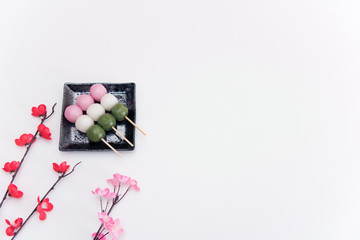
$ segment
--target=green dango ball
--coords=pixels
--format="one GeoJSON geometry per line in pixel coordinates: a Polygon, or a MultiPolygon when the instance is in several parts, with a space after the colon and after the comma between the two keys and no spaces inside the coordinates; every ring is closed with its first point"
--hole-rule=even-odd
{"type": "Polygon", "coordinates": [[[87,136],[90,142],[100,142],[101,140],[101,139],[105,138],[105,136],[106,134],[104,129],[100,126],[96,124],[89,128],[87,132],[87,136]]]}
{"type": "Polygon", "coordinates": [[[105,131],[110,131],[115,125],[116,127],[116,120],[114,116],[108,113],[105,113],[99,118],[98,123],[105,131]]]}
{"type": "Polygon", "coordinates": [[[128,114],[128,108],[123,105],[124,104],[119,103],[117,104],[113,107],[111,111],[113,116],[117,119],[115,120],[121,121],[125,119],[125,118],[128,114]]]}

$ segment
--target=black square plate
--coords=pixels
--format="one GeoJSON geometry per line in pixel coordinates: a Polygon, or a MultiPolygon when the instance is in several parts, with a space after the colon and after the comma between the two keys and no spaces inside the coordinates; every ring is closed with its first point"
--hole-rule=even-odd
{"type": "MultiPolygon", "coordinates": [[[[82,94],[90,94],[90,88],[94,83],[84,83],[80,84],[76,83],[64,83],[63,97],[62,114],[61,119],[59,149],[61,151],[94,151],[111,150],[103,142],[95,143],[90,143],[85,133],[82,133],[75,128],[75,124],[68,122],[64,116],[65,108],[70,105],[75,104],[78,97],[82,94]]],[[[136,110],[135,93],[135,83],[100,83],[107,89],[109,93],[113,94],[119,101],[129,109],[128,116],[131,119],[135,121],[136,110]]],[[[123,140],[113,131],[108,131],[105,140],[117,150],[133,150],[135,146],[135,128],[126,119],[125,121],[118,122],[116,127],[118,131],[122,133],[128,140],[134,144],[133,148],[123,140]]]]}

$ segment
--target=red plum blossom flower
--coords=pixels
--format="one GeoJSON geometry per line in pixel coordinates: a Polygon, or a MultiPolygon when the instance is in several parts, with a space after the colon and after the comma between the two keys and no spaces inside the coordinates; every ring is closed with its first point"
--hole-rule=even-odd
{"type": "Polygon", "coordinates": [[[20,228],[23,222],[23,219],[21,218],[17,218],[14,222],[14,224],[10,224],[12,223],[8,220],[6,218],[5,221],[9,226],[6,230],[6,234],[9,236],[13,236],[16,229],[20,228]]]}
{"type": "Polygon", "coordinates": [[[17,186],[11,183],[8,187],[9,195],[12,197],[17,198],[21,198],[23,196],[23,192],[18,190],[17,186]]]}
{"type": "Polygon", "coordinates": [[[7,162],[4,164],[4,168],[1,168],[6,172],[15,172],[18,168],[20,166],[20,162],[18,161],[13,161],[11,162],[7,162]]]}
{"type": "Polygon", "coordinates": [[[37,107],[32,107],[32,112],[31,114],[36,117],[42,117],[46,116],[47,111],[46,110],[46,106],[43,104],[41,104],[37,107]]]}
{"type": "Polygon", "coordinates": [[[37,212],[39,212],[39,219],[41,220],[45,220],[46,218],[46,214],[45,212],[51,211],[53,208],[53,204],[49,202],[49,198],[44,199],[41,203],[40,200],[40,199],[38,196],[37,201],[38,201],[37,212]]]}

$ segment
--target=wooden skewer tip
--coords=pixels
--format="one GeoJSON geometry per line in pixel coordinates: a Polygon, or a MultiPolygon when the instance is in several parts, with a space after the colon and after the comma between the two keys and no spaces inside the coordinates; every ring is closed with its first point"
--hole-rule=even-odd
{"type": "Polygon", "coordinates": [[[130,119],[126,116],[124,117],[134,126],[142,133],[145,135],[147,134],[142,130],[130,119]]]}
{"type": "Polygon", "coordinates": [[[114,148],[105,140],[102,138],[101,140],[112,150],[120,157],[122,157],[122,155],[114,148]]]}

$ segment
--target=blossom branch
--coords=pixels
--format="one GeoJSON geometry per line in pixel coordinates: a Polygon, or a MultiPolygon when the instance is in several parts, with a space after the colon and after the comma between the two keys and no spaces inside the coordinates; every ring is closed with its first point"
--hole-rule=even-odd
{"type": "Polygon", "coordinates": [[[56,103],[52,106],[52,110],[50,114],[43,119],[47,119],[53,115],[55,107],[57,103],[56,103]]]}
{"type": "Polygon", "coordinates": [[[101,201],[102,197],[108,199],[105,209],[99,214],[99,218],[102,223],[101,224],[97,232],[92,235],[93,240],[97,240],[106,239],[106,235],[110,234],[112,238],[116,237],[117,235],[122,233],[123,231],[122,227],[119,225],[120,223],[119,219],[114,220],[113,218],[109,216],[111,212],[118,203],[126,196],[130,189],[135,189],[133,190],[139,191],[140,189],[137,185],[137,181],[128,177],[118,174],[114,174],[114,178],[107,181],[115,186],[112,193],[107,187],[102,191],[99,187],[92,193],[99,196],[101,201]],[[128,185],[124,193],[120,195],[120,188],[125,187],[122,185],[128,185]],[[109,203],[109,199],[112,199],[109,210],[107,208],[109,203]],[[105,229],[108,231],[104,234],[105,229]]]}
{"type": "Polygon", "coordinates": [[[104,237],[110,233],[108,231],[107,233],[102,235],[99,239],[100,240],[104,238],[106,238],[104,237]]]}
{"type": "Polygon", "coordinates": [[[64,178],[68,176],[73,173],[75,169],[81,162],[76,163],[70,172],[66,174],[66,171],[61,174],[55,182],[46,193],[33,210],[23,223],[21,224],[20,228],[16,231],[11,239],[15,239],[15,238],[27,222],[32,216],[34,213],[38,211],[38,207],[43,203],[46,198],[50,193],[50,192],[54,190],[56,185],[64,178]]]}
{"type": "MultiPolygon", "coordinates": [[[[32,145],[40,132],[38,128],[37,130],[30,141],[29,142],[25,144],[27,146],[24,154],[20,161],[19,165],[16,170],[12,176],[11,180],[9,185],[13,184],[14,181],[25,159],[32,145]]],[[[55,106],[56,106],[56,102],[52,107],[52,111],[48,116],[42,117],[42,115],[37,115],[39,116],[41,120],[40,125],[42,125],[46,119],[53,115],[55,106]]],[[[0,203],[0,208],[2,207],[9,193],[9,189],[8,187],[0,203]]],[[[45,107],[45,111],[46,113],[46,109],[45,107]]],[[[37,116],[33,114],[35,113],[32,114],[35,116],[37,116]]]]}
{"type": "MultiPolygon", "coordinates": [[[[119,186],[117,194],[114,200],[113,200],[109,210],[108,209],[107,215],[109,215],[114,207],[123,199],[130,189],[131,187],[130,185],[125,192],[120,197],[119,192],[120,186],[119,186]]],[[[100,240],[104,238],[109,232],[108,232],[105,234],[101,235],[104,230],[105,230],[104,225],[105,224],[101,224],[93,240],[100,240]]]]}

